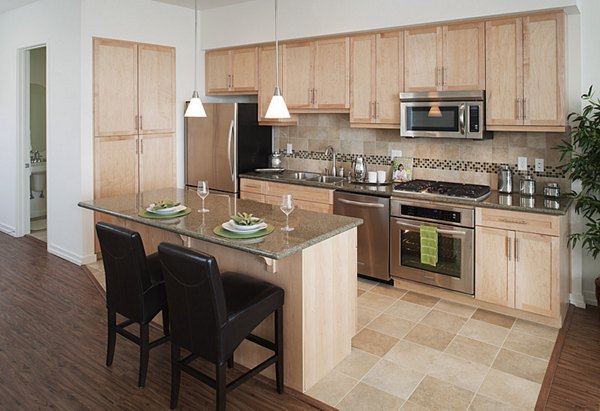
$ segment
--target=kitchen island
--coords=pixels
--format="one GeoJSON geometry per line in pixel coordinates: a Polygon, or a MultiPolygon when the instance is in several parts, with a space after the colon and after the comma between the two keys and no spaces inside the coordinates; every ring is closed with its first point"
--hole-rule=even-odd
{"type": "MultiPolygon", "coordinates": [[[[285,223],[285,215],[275,206],[213,194],[205,200],[209,213],[199,213],[200,200],[193,191],[178,189],[166,189],[149,192],[80,202],[79,206],[97,212],[100,219],[140,232],[147,254],[156,251],[158,244],[164,241],[186,246],[215,256],[221,271],[237,271],[268,281],[283,288],[285,292],[284,317],[284,347],[285,385],[303,392],[307,390],[336,366],[351,350],[351,340],[355,333],[356,321],[356,284],[357,248],[356,227],[362,223],[360,219],[296,210],[290,215],[289,224],[296,229],[288,233],[279,230],[285,223]],[[267,236],[253,239],[233,240],[216,235],[212,230],[238,212],[247,212],[264,219],[276,229],[267,236]],[[175,200],[191,208],[193,212],[183,217],[167,219],[151,219],[138,216],[149,204],[162,199],[175,200]]],[[[246,341],[235,351],[235,361],[247,367],[252,367],[270,356],[269,351],[246,341]]],[[[268,318],[255,330],[256,334],[272,340],[273,336],[272,318],[268,318]]],[[[267,376],[274,377],[272,367],[264,371],[267,376]]]]}

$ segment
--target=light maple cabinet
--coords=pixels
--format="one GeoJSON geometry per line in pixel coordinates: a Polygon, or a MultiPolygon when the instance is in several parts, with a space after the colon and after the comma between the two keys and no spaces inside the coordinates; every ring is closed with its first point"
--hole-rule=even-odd
{"type": "MultiPolygon", "coordinates": [[[[276,83],[275,62],[275,46],[264,46],[259,48],[258,55],[259,67],[258,90],[258,101],[259,123],[266,125],[275,125],[280,126],[293,125],[297,125],[297,119],[293,117],[289,119],[269,119],[265,118],[267,110],[273,96],[276,83]]],[[[282,69],[282,45],[279,48],[279,65],[280,85],[281,87],[282,69]]]]}
{"type": "Polygon", "coordinates": [[[234,94],[257,94],[258,88],[258,47],[241,48],[222,50],[213,50],[205,52],[205,72],[206,94],[211,95],[234,94]]]}
{"type": "Polygon", "coordinates": [[[565,101],[565,78],[564,35],[565,15],[561,12],[506,19],[494,20],[486,22],[486,62],[488,69],[486,73],[487,94],[486,122],[488,130],[555,131],[560,132],[565,131],[566,124],[565,101]]]}
{"type": "Polygon", "coordinates": [[[341,37],[314,41],[288,43],[283,45],[282,77],[282,93],[291,112],[308,112],[316,110],[324,112],[348,112],[349,108],[349,37],[341,37]]]}
{"type": "Polygon", "coordinates": [[[564,318],[568,302],[569,282],[568,251],[566,240],[568,233],[568,224],[567,217],[501,210],[476,208],[476,270],[475,297],[480,300],[537,314],[557,318],[564,318]]]}
{"type": "Polygon", "coordinates": [[[418,28],[404,31],[404,89],[408,92],[467,90],[485,90],[485,27],[483,22],[472,22],[459,24],[418,28]]]}
{"type": "Polygon", "coordinates": [[[351,38],[350,61],[351,68],[350,87],[350,122],[352,127],[399,128],[400,120],[399,94],[403,89],[403,32],[387,32],[372,35],[356,36],[351,38]]]}
{"type": "Polygon", "coordinates": [[[274,205],[280,205],[282,194],[292,194],[295,204],[298,209],[333,214],[333,194],[334,190],[322,188],[298,185],[255,180],[244,178],[240,178],[240,198],[257,201],[274,205]]]}

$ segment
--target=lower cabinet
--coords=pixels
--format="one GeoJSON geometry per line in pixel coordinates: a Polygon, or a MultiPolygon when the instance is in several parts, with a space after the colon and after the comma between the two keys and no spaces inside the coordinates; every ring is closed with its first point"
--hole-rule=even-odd
{"type": "Polygon", "coordinates": [[[476,272],[475,297],[480,300],[541,315],[558,318],[565,314],[569,285],[568,249],[565,244],[568,233],[568,223],[565,216],[550,216],[528,213],[483,209],[477,209],[476,246],[476,272]],[[535,231],[546,231],[541,233],[535,231]]]}
{"type": "Polygon", "coordinates": [[[334,190],[329,189],[291,184],[277,183],[266,181],[261,181],[244,178],[240,179],[240,198],[257,201],[269,204],[280,205],[282,194],[292,194],[295,204],[298,209],[333,214],[333,194],[334,190]]]}

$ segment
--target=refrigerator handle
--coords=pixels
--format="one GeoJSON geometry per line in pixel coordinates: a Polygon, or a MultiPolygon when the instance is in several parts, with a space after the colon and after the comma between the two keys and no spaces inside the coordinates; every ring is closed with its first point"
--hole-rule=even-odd
{"type": "Polygon", "coordinates": [[[233,164],[231,156],[231,149],[233,137],[234,128],[235,124],[233,120],[232,120],[230,124],[229,130],[228,141],[228,158],[231,174],[232,181],[235,181],[235,176],[233,164]]]}

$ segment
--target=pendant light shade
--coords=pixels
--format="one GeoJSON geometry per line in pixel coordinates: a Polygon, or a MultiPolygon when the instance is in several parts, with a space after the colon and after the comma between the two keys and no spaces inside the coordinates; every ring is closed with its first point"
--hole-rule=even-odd
{"type": "Polygon", "coordinates": [[[278,0],[275,0],[275,58],[276,80],[276,84],[273,96],[264,118],[275,119],[289,119],[290,115],[282,95],[281,94],[279,86],[279,59],[278,55],[279,51],[278,42],[278,28],[277,24],[278,20],[278,0]]]}
{"type": "Polygon", "coordinates": [[[206,113],[199,96],[196,85],[197,71],[197,0],[195,0],[195,25],[194,48],[194,90],[190,102],[186,111],[184,115],[186,117],[206,117],[206,113]]]}

